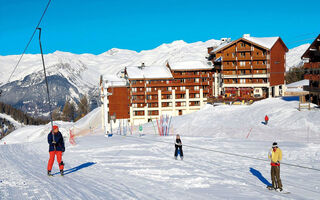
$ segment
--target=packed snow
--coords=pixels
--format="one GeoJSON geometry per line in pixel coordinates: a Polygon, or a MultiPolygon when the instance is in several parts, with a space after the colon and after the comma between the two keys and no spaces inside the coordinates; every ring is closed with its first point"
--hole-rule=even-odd
{"type": "Polygon", "coordinates": [[[58,164],[54,163],[53,177],[47,177],[46,168],[48,157],[48,145],[46,141],[49,126],[28,126],[15,131],[0,141],[0,193],[1,199],[258,199],[320,199],[320,171],[289,166],[284,163],[299,165],[320,170],[320,111],[316,109],[309,111],[297,111],[298,102],[290,99],[273,98],[260,101],[250,105],[237,106],[223,105],[217,106],[207,105],[200,111],[186,115],[173,118],[171,136],[157,136],[152,123],[143,124],[143,136],[139,137],[138,128],[133,126],[133,134],[121,135],[115,134],[111,137],[105,137],[101,131],[76,138],[76,146],[71,146],[68,141],[68,129],[73,126],[79,126],[97,121],[100,117],[100,109],[95,110],[87,116],[76,123],[54,122],[59,125],[64,136],[67,147],[63,157],[65,163],[65,177],[58,175],[58,164]],[[267,153],[275,140],[283,152],[283,163],[281,167],[281,176],[285,191],[289,191],[290,195],[267,190],[266,185],[270,183],[270,164],[267,160],[267,153]],[[173,159],[174,147],[174,136],[178,132],[181,136],[184,153],[184,161],[173,159]],[[253,158],[263,159],[259,160],[225,154],[220,152],[232,153],[253,158]],[[270,118],[268,126],[262,123],[266,113],[270,118]]]}

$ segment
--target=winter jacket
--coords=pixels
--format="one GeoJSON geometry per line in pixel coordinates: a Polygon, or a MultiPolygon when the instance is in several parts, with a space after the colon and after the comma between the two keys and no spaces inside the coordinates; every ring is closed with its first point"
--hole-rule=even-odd
{"type": "Polygon", "coordinates": [[[181,147],[182,145],[182,143],[180,139],[176,139],[175,145],[176,149],[177,147],[181,147]]]}
{"type": "Polygon", "coordinates": [[[271,161],[271,165],[274,166],[280,166],[280,162],[282,159],[282,152],[280,148],[276,148],[276,152],[275,150],[274,152],[272,148],[271,151],[270,151],[268,156],[271,161]]]}
{"type": "Polygon", "coordinates": [[[54,134],[54,139],[56,143],[57,144],[53,144],[53,136],[51,131],[48,135],[49,151],[49,152],[53,151],[57,150],[55,151],[60,151],[64,152],[65,150],[64,140],[62,135],[60,131],[54,134]]]}
{"type": "Polygon", "coordinates": [[[265,119],[265,121],[269,121],[269,118],[266,114],[265,119]]]}

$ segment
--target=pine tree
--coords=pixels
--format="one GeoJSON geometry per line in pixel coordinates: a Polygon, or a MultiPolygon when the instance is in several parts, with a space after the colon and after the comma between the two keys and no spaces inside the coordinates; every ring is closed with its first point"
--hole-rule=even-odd
{"type": "Polygon", "coordinates": [[[62,120],[67,121],[74,121],[75,117],[75,108],[74,103],[67,101],[64,106],[62,113],[62,120]]]}
{"type": "Polygon", "coordinates": [[[87,97],[85,94],[80,100],[79,105],[78,103],[78,107],[77,116],[78,114],[77,120],[81,118],[86,115],[89,111],[89,106],[88,102],[87,97]]]}
{"type": "Polygon", "coordinates": [[[67,101],[64,106],[63,110],[62,111],[62,120],[66,121],[70,121],[71,110],[70,106],[71,108],[69,101],[67,101]]]}

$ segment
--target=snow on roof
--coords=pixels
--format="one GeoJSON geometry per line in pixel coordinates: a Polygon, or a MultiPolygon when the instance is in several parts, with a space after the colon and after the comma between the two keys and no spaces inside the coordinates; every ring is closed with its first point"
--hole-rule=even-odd
{"type": "Polygon", "coordinates": [[[243,39],[245,39],[257,44],[266,48],[271,49],[276,42],[279,38],[280,37],[252,37],[248,36],[250,37],[243,37],[243,39]]]}
{"type": "Polygon", "coordinates": [[[226,42],[221,44],[216,48],[214,50],[213,48],[212,52],[215,52],[223,48],[232,43],[233,42],[226,42]]]}
{"type": "Polygon", "coordinates": [[[184,61],[182,62],[177,62],[169,63],[171,69],[174,70],[191,70],[208,69],[212,69],[213,67],[212,65],[208,65],[206,62],[202,61],[184,61]]]}
{"type": "Polygon", "coordinates": [[[165,66],[149,66],[141,67],[135,66],[131,66],[126,68],[127,74],[129,79],[149,79],[168,78],[173,78],[173,77],[169,69],[165,66]]]}
{"type": "Polygon", "coordinates": [[[299,81],[291,83],[291,84],[286,85],[287,88],[292,88],[301,87],[309,85],[309,80],[305,79],[300,81],[299,81]]]}
{"type": "MultiPolygon", "coordinates": [[[[280,37],[257,37],[245,36],[237,40],[236,41],[243,39],[247,40],[251,42],[264,47],[268,49],[271,49],[276,42],[279,38],[280,37]]],[[[229,42],[223,43],[212,51],[212,52],[216,52],[231,44],[233,44],[235,41],[232,42],[229,42]]]]}

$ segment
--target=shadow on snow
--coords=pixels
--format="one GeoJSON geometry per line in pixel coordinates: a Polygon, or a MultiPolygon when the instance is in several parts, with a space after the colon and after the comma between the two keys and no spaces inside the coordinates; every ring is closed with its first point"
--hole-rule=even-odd
{"type": "MultiPolygon", "coordinates": [[[[93,162],[87,162],[85,163],[84,163],[78,166],[65,170],[64,171],[64,175],[67,175],[71,173],[75,172],[84,168],[90,167],[91,166],[97,163],[93,162]]],[[[56,172],[58,173],[52,174],[55,175],[60,174],[60,172],[56,172]]]]}
{"type": "Polygon", "coordinates": [[[250,168],[250,173],[251,171],[252,175],[256,176],[259,180],[267,186],[271,186],[272,185],[259,171],[253,168],[250,168]]]}

